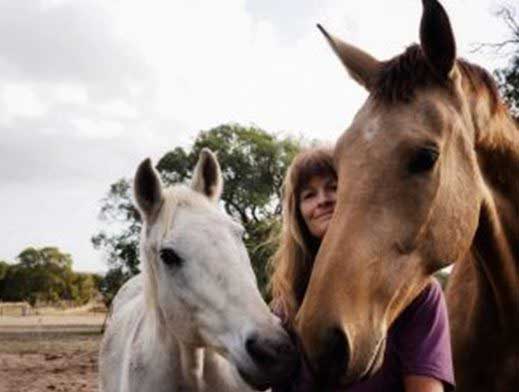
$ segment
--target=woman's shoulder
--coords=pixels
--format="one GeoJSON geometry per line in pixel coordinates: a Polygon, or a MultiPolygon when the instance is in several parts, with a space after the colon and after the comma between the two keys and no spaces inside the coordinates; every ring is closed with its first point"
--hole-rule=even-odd
{"type": "Polygon", "coordinates": [[[433,277],[426,286],[411,303],[405,310],[404,313],[412,313],[417,311],[421,309],[434,309],[440,307],[446,306],[443,291],[441,286],[437,279],[433,277]]]}
{"type": "Polygon", "coordinates": [[[447,308],[442,288],[440,284],[434,277],[430,281],[427,285],[407,307],[402,312],[395,321],[392,328],[396,334],[400,334],[405,333],[411,329],[418,328],[418,326],[429,326],[435,324],[448,325],[447,314],[447,308]]]}
{"type": "Polygon", "coordinates": [[[441,285],[436,279],[432,279],[429,283],[395,321],[389,333],[389,343],[398,357],[401,368],[403,374],[415,374],[426,375],[440,380],[451,389],[454,384],[450,338],[447,308],[441,285]]]}

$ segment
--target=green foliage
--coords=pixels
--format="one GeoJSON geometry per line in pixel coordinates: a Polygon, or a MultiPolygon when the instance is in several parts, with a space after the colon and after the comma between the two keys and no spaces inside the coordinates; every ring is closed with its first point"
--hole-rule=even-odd
{"type": "Polygon", "coordinates": [[[51,302],[55,302],[62,298],[71,299],[70,285],[73,275],[72,268],[72,260],[70,255],[62,253],[56,247],[49,247],[37,249],[31,247],[22,251],[17,258],[19,262],[18,266],[15,270],[17,279],[14,281],[23,286],[18,288],[17,292],[22,293],[25,300],[28,300],[33,306],[36,301],[51,302]]]}
{"type": "Polygon", "coordinates": [[[103,296],[103,300],[108,308],[117,292],[122,285],[132,276],[129,272],[125,272],[122,266],[118,266],[110,269],[105,276],[100,282],[99,290],[103,296]]]}
{"type": "Polygon", "coordinates": [[[0,261],[0,282],[5,277],[9,268],[9,264],[8,263],[4,261],[0,261]]]}
{"type": "Polygon", "coordinates": [[[245,244],[248,250],[253,268],[262,294],[267,299],[271,299],[268,297],[270,294],[267,285],[268,285],[269,277],[267,266],[268,261],[272,258],[277,246],[277,239],[281,229],[280,220],[276,215],[271,218],[267,218],[259,222],[247,225],[247,234],[245,238],[245,244]]]}
{"type": "Polygon", "coordinates": [[[280,211],[279,203],[281,187],[286,169],[299,149],[299,144],[290,139],[279,139],[275,136],[259,129],[253,127],[247,128],[236,125],[224,125],[199,134],[190,156],[194,165],[201,149],[207,147],[217,152],[225,183],[222,199],[227,212],[237,218],[245,225],[253,222],[257,223],[266,218],[271,218],[280,211]]]}
{"type": "Polygon", "coordinates": [[[17,258],[18,264],[8,264],[0,261],[0,301],[27,301],[33,306],[36,302],[55,303],[61,300],[73,301],[77,304],[82,304],[91,300],[97,291],[94,278],[89,274],[75,274],[72,269],[72,259],[70,255],[62,252],[56,247],[46,247],[38,249],[30,247],[22,251],[17,258]]]}
{"type": "Polygon", "coordinates": [[[111,226],[116,226],[116,230],[112,233],[102,231],[92,237],[92,241],[94,248],[103,250],[105,254],[109,266],[116,268],[119,267],[123,268],[125,274],[134,275],[139,272],[138,248],[136,245],[139,241],[140,231],[142,225],[138,211],[133,205],[133,201],[130,182],[126,179],[121,179],[110,186],[108,194],[102,201],[100,216],[102,220],[111,224],[111,226]]]}
{"type": "MultiPolygon", "coordinates": [[[[255,127],[245,127],[234,124],[220,126],[200,133],[190,151],[177,147],[163,156],[156,166],[165,185],[189,180],[201,149],[207,147],[217,153],[224,179],[224,191],[222,197],[222,205],[227,212],[242,223],[246,231],[245,240],[260,286],[263,291],[267,279],[265,265],[273,252],[273,244],[269,241],[273,225],[280,212],[280,192],[286,169],[300,148],[300,144],[296,141],[286,138],[281,138],[255,127]]],[[[101,216],[107,223],[116,224],[119,229],[112,234],[102,231],[91,239],[97,249],[103,250],[108,262],[112,269],[109,274],[112,282],[102,285],[102,292],[111,298],[124,280],[138,272],[138,244],[141,225],[137,212],[132,203],[129,181],[122,179],[112,185],[107,197],[102,201],[101,216]]]]}
{"type": "MultiPolygon", "coordinates": [[[[503,69],[497,70],[495,73],[499,86],[501,92],[513,115],[517,119],[519,119],[519,55],[517,55],[512,58],[508,67],[503,69]]],[[[518,49],[519,51],[519,44],[518,49]]]]}
{"type": "Polygon", "coordinates": [[[95,295],[97,291],[96,283],[93,274],[76,273],[73,279],[71,287],[71,296],[77,304],[82,305],[88,303],[95,295]]]}
{"type": "Polygon", "coordinates": [[[437,271],[434,275],[439,282],[442,288],[445,289],[447,286],[448,281],[450,274],[451,273],[444,270],[437,271]]]}

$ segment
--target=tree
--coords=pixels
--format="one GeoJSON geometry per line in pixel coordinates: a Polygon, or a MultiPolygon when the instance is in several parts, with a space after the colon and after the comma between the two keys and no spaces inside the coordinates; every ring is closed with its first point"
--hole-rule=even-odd
{"type": "Polygon", "coordinates": [[[133,275],[128,272],[124,272],[123,267],[121,266],[111,268],[100,282],[99,290],[102,295],[105,304],[108,308],[120,287],[133,275]]]}
{"type": "Polygon", "coordinates": [[[83,305],[89,302],[95,296],[97,288],[96,289],[95,280],[93,274],[81,273],[75,273],[73,279],[71,287],[71,296],[75,303],[79,305],[83,305]]]}
{"type": "Polygon", "coordinates": [[[7,284],[6,286],[7,281],[6,278],[8,274],[11,267],[10,264],[5,261],[0,261],[0,301],[2,301],[4,297],[4,291],[6,290],[7,284]]]}
{"type": "Polygon", "coordinates": [[[505,101],[508,105],[513,116],[519,120],[519,55],[516,55],[511,59],[508,67],[502,69],[496,70],[495,75],[497,79],[500,91],[505,101]]]}
{"type": "Polygon", "coordinates": [[[0,261],[0,282],[5,277],[7,273],[9,268],[9,264],[8,263],[4,261],[0,261]]]}
{"type": "Polygon", "coordinates": [[[25,299],[34,305],[35,301],[56,302],[61,298],[72,299],[70,287],[73,276],[72,265],[72,259],[70,254],[62,253],[57,247],[46,247],[39,249],[29,247],[21,252],[17,258],[19,262],[17,273],[20,279],[19,283],[24,286],[23,290],[25,299]]]}
{"type": "Polygon", "coordinates": [[[61,251],[56,247],[45,247],[41,248],[27,247],[17,257],[18,264],[8,264],[0,261],[0,300],[7,301],[27,301],[33,305],[39,301],[47,303],[56,303],[62,300],[73,301],[78,304],[84,304],[94,297],[96,292],[95,277],[90,274],[75,274],[72,269],[72,259],[70,255],[61,251]]]}
{"type": "Polygon", "coordinates": [[[495,73],[501,93],[509,106],[512,114],[519,121],[519,18],[514,8],[510,7],[502,7],[498,14],[509,29],[510,33],[509,39],[501,42],[488,45],[500,50],[506,48],[512,48],[513,52],[508,66],[502,69],[495,70],[495,73]]]}
{"type": "MultiPolygon", "coordinates": [[[[222,199],[222,207],[231,215],[241,222],[246,230],[245,241],[261,288],[264,289],[266,280],[265,264],[273,253],[273,244],[269,240],[274,223],[280,212],[280,192],[286,169],[300,148],[300,143],[288,138],[282,138],[255,127],[245,127],[234,124],[227,124],[199,133],[190,152],[178,146],[161,158],[156,166],[165,185],[189,180],[201,148],[207,147],[216,152],[221,166],[225,184],[222,199]]],[[[138,272],[138,244],[141,225],[139,216],[132,202],[129,179],[121,179],[112,185],[108,194],[102,201],[101,214],[102,219],[117,226],[118,230],[110,234],[104,230],[93,236],[92,241],[96,248],[103,250],[109,264],[114,271],[109,274],[112,283],[104,285],[105,294],[114,295],[106,289],[118,289],[118,285],[113,283],[115,278],[124,280],[138,272]]]]}
{"type": "Polygon", "coordinates": [[[138,245],[141,226],[141,222],[139,214],[137,210],[134,206],[131,191],[131,186],[129,180],[123,178],[111,185],[108,194],[102,201],[102,205],[100,215],[101,220],[107,222],[116,227],[112,234],[103,230],[92,237],[92,241],[94,248],[103,250],[110,266],[122,268],[122,271],[130,276],[137,274],[139,271],[138,245]]]}

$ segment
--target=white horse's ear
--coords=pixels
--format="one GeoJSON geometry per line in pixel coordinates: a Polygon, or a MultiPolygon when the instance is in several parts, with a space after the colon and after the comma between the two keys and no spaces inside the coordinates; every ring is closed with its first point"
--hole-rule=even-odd
{"type": "Polygon", "coordinates": [[[343,64],[346,68],[350,76],[369,91],[372,89],[377,79],[382,63],[367,53],[358,48],[344,42],[328,33],[320,24],[316,25],[326,38],[332,48],[343,64]]]}
{"type": "Polygon", "coordinates": [[[453,72],[456,56],[456,44],[449,18],[445,10],[437,0],[422,0],[423,4],[423,12],[420,27],[420,37],[421,47],[429,64],[435,73],[443,80],[453,76],[453,72]]]}
{"type": "Polygon", "coordinates": [[[149,222],[154,220],[163,202],[162,185],[159,176],[153,167],[150,159],[148,158],[140,164],[136,172],[134,180],[134,196],[139,209],[143,215],[143,219],[149,222]]]}
{"type": "Polygon", "coordinates": [[[209,148],[203,148],[200,153],[198,161],[195,167],[191,184],[192,189],[205,195],[212,201],[214,202],[218,201],[222,193],[223,187],[223,181],[220,166],[214,153],[209,148]]]}

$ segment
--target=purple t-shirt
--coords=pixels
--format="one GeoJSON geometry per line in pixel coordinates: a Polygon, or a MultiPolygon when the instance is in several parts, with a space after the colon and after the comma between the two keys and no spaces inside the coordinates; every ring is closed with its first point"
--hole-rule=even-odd
{"type": "MultiPolygon", "coordinates": [[[[452,391],[454,387],[454,379],[449,328],[446,305],[440,284],[434,279],[413,301],[394,322],[388,332],[384,361],[381,367],[371,378],[354,384],[346,388],[334,390],[338,392],[397,392],[404,391],[403,379],[404,375],[419,375],[434,378],[444,383],[445,391],[452,391]]],[[[307,365],[303,363],[297,376],[289,387],[274,387],[272,392],[301,392],[312,391],[312,378],[307,365]]]]}

